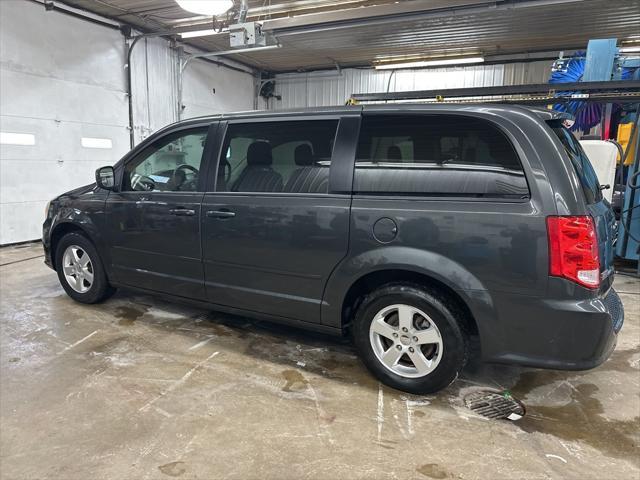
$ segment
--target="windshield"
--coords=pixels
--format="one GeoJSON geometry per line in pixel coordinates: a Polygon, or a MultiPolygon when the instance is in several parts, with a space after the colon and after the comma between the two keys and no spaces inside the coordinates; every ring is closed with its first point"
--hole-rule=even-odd
{"type": "Polygon", "coordinates": [[[568,129],[564,127],[560,121],[555,120],[548,123],[563,144],[568,155],[572,163],[583,189],[587,203],[591,204],[596,203],[602,200],[602,195],[598,178],[586,154],[582,148],[579,142],[568,129]]]}

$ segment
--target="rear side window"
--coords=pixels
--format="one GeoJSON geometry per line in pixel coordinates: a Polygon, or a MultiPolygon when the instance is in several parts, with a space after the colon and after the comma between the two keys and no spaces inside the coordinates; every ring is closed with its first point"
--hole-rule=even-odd
{"type": "Polygon", "coordinates": [[[365,194],[518,198],[528,197],[529,193],[524,172],[514,147],[500,130],[484,121],[468,117],[445,115],[403,116],[377,115],[363,118],[356,159],[354,182],[354,193],[365,194]]]}
{"type": "Polygon", "coordinates": [[[548,122],[555,133],[562,143],[570,159],[581,184],[587,203],[591,204],[596,203],[602,200],[602,193],[600,189],[600,184],[594,169],[582,147],[579,142],[568,129],[564,127],[560,121],[555,120],[548,122]]]}
{"type": "Polygon", "coordinates": [[[219,164],[216,185],[216,191],[243,192],[327,193],[332,150],[338,124],[338,120],[311,120],[307,121],[261,122],[230,124],[227,130],[219,164]]]}

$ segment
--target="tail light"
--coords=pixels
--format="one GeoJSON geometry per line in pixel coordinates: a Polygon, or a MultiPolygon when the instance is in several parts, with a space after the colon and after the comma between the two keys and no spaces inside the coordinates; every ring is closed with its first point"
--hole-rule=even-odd
{"type": "Polygon", "coordinates": [[[590,216],[549,216],[547,220],[550,266],[550,275],[565,278],[588,288],[597,288],[600,284],[600,265],[597,238],[593,220],[590,216]]]}

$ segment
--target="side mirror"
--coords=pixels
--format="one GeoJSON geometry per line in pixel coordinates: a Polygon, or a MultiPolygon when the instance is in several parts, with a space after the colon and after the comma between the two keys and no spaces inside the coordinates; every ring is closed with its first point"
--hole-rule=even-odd
{"type": "Polygon", "coordinates": [[[105,166],[97,169],[95,174],[96,180],[96,184],[101,188],[108,190],[115,190],[115,174],[114,170],[112,166],[105,166]]]}

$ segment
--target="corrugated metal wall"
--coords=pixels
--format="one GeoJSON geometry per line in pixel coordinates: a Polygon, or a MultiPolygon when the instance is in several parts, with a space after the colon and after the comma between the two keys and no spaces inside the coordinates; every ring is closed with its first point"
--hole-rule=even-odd
{"type": "Polygon", "coordinates": [[[253,110],[255,93],[254,84],[254,76],[211,64],[197,59],[190,62],[184,72],[183,83],[183,104],[182,119],[217,113],[253,110]]]}
{"type": "Polygon", "coordinates": [[[142,40],[137,44],[132,55],[132,74],[134,109],[134,128],[136,144],[160,128],[178,120],[217,113],[246,110],[254,109],[254,76],[196,59],[190,62],[183,71],[182,88],[182,104],[184,108],[179,116],[179,57],[166,40],[150,38],[142,40]]]}
{"type": "Polygon", "coordinates": [[[343,105],[352,94],[391,91],[422,90],[438,88],[448,88],[494,86],[546,82],[550,72],[550,62],[533,62],[531,63],[515,63],[503,65],[490,65],[422,70],[400,70],[393,73],[389,70],[357,69],[346,69],[339,71],[324,71],[304,73],[284,74],[276,76],[276,94],[282,96],[281,100],[271,99],[262,103],[263,107],[274,110],[292,108],[343,105]]]}
{"type": "Polygon", "coordinates": [[[134,131],[136,144],[163,126],[178,121],[178,92],[177,88],[178,64],[178,56],[168,45],[167,41],[159,38],[142,39],[134,48],[131,61],[134,122],[134,131]]]}

